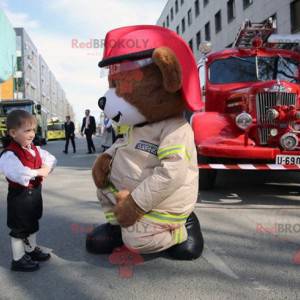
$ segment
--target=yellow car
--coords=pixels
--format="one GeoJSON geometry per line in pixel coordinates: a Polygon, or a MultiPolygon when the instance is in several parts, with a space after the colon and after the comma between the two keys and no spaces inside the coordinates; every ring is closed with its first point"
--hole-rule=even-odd
{"type": "Polygon", "coordinates": [[[47,136],[48,140],[54,140],[65,139],[65,134],[64,123],[60,122],[55,122],[57,123],[52,123],[48,124],[48,129],[47,136]]]}

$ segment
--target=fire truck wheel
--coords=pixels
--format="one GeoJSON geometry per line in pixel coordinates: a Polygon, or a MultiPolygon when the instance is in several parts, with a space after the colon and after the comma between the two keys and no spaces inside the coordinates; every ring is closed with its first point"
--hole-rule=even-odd
{"type": "MultiPolygon", "coordinates": [[[[207,169],[199,169],[199,190],[209,190],[214,188],[217,174],[217,170],[207,169]]],[[[201,164],[205,164],[212,163],[209,158],[201,156],[198,156],[198,163],[201,164]]]]}

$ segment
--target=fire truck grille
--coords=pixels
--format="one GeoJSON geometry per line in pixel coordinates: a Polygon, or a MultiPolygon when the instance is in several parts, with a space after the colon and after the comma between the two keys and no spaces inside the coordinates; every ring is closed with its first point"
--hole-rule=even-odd
{"type": "MultiPolygon", "coordinates": [[[[256,97],[256,101],[257,119],[258,125],[275,125],[277,121],[271,121],[267,119],[266,114],[268,109],[273,107],[277,105],[296,105],[296,94],[283,92],[278,93],[274,92],[265,92],[263,93],[258,93],[256,97]]],[[[270,128],[259,128],[258,130],[260,142],[261,145],[266,145],[268,138],[270,134],[270,128]]]]}

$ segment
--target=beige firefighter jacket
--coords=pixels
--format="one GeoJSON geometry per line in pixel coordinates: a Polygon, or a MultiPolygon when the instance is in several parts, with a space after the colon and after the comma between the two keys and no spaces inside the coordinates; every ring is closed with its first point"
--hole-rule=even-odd
{"type": "Polygon", "coordinates": [[[193,210],[197,200],[198,190],[198,178],[197,155],[192,128],[184,118],[179,117],[177,118],[171,118],[163,121],[130,128],[128,134],[124,139],[120,139],[105,152],[113,157],[109,181],[114,185],[117,190],[126,189],[130,191],[133,198],[138,206],[146,212],[155,211],[163,213],[176,214],[184,214],[189,215],[193,210]]]}

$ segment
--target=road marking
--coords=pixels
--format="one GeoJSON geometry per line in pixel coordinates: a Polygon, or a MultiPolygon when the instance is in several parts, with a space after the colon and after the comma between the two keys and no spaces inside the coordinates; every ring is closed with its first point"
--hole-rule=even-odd
{"type": "Polygon", "coordinates": [[[234,279],[239,279],[239,277],[231,270],[229,266],[226,265],[224,261],[211,250],[210,250],[208,246],[204,245],[204,250],[202,255],[205,260],[213,266],[214,266],[215,269],[224,274],[234,279]]]}

